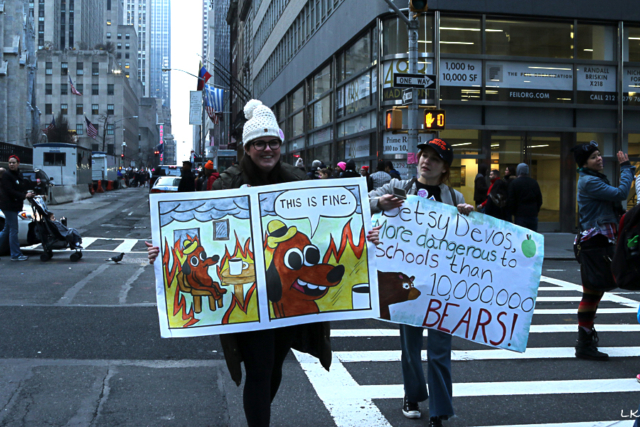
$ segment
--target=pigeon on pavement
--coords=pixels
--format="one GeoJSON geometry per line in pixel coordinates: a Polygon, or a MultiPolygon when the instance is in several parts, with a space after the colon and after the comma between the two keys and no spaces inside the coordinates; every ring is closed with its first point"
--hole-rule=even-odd
{"type": "Polygon", "coordinates": [[[126,253],[120,253],[120,254],[110,258],[105,261],[112,261],[116,263],[119,263],[123,258],[125,254],[126,253]]]}

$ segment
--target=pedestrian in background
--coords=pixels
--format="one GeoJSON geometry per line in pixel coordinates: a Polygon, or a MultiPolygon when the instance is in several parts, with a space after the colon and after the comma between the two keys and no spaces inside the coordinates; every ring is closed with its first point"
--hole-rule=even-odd
{"type": "Polygon", "coordinates": [[[377,189],[383,186],[391,181],[391,177],[385,170],[385,165],[384,161],[378,161],[375,174],[374,172],[370,177],[372,182],[373,190],[377,189]]]}
{"type": "MultiPolygon", "coordinates": [[[[247,332],[226,334],[220,336],[226,362],[232,378],[239,387],[242,379],[241,363],[244,362],[246,377],[243,393],[244,410],[249,427],[268,427],[270,423],[270,415],[271,403],[275,397],[280,385],[284,361],[291,348],[306,352],[318,357],[323,367],[328,370],[331,363],[330,331],[328,322],[308,324],[247,332]]],[[[236,189],[246,185],[257,186],[305,180],[307,175],[297,168],[281,161],[281,132],[273,112],[259,101],[251,99],[244,109],[245,116],[248,120],[244,125],[243,132],[244,154],[239,164],[231,167],[224,171],[214,185],[214,190],[236,189]]],[[[147,243],[149,260],[153,264],[159,253],[159,248],[147,243]]],[[[269,234],[281,236],[287,231],[283,227],[269,230],[269,234]]]]}
{"type": "Polygon", "coordinates": [[[348,160],[345,164],[345,168],[343,172],[341,173],[340,178],[346,178],[361,177],[361,176],[357,170],[354,160],[348,160]]]}
{"type": "Polygon", "coordinates": [[[363,165],[360,169],[360,175],[364,177],[367,183],[367,192],[369,192],[373,190],[373,183],[370,177],[369,168],[369,166],[363,165]]]}
{"type": "Polygon", "coordinates": [[[483,209],[479,206],[486,201],[489,186],[487,183],[487,177],[488,165],[483,163],[478,165],[478,173],[475,178],[474,183],[474,200],[476,204],[476,208],[481,211],[483,209]]]}
{"type": "Polygon", "coordinates": [[[309,179],[319,179],[319,172],[320,170],[325,168],[326,167],[322,161],[318,160],[313,160],[311,168],[307,175],[309,179]]]}
{"type": "MultiPolygon", "coordinates": [[[[405,395],[403,401],[402,413],[408,418],[420,418],[421,414],[418,402],[429,399],[430,427],[442,426],[442,421],[454,415],[452,400],[451,349],[452,335],[433,329],[429,329],[427,342],[428,374],[425,382],[421,356],[424,328],[400,324],[401,355],[404,389],[405,395]]],[[[462,194],[447,185],[453,160],[453,150],[448,143],[440,139],[434,139],[418,145],[418,177],[410,180],[392,180],[387,184],[369,193],[371,212],[375,213],[400,208],[404,202],[393,194],[394,188],[403,189],[409,195],[418,195],[457,207],[461,214],[467,215],[473,210],[473,206],[466,204],[462,194]]]]}
{"type": "Polygon", "coordinates": [[[486,215],[505,221],[511,221],[508,211],[507,205],[508,197],[508,189],[506,181],[500,179],[499,170],[491,170],[490,175],[491,185],[488,191],[487,199],[484,205],[484,211],[486,215]]]}
{"type": "Polygon", "coordinates": [[[505,167],[504,180],[507,184],[508,188],[512,182],[516,179],[517,175],[516,171],[516,167],[510,165],[505,167]]]}
{"type": "Polygon", "coordinates": [[[18,236],[18,213],[23,210],[23,203],[26,198],[32,198],[34,193],[27,193],[22,174],[19,170],[19,165],[20,161],[17,155],[11,155],[8,160],[9,169],[4,172],[1,179],[0,194],[0,209],[3,213],[5,217],[4,229],[0,233],[0,248],[5,247],[7,238],[9,241],[9,246],[12,261],[25,261],[29,258],[21,252],[18,236]]]}
{"type": "Polygon", "coordinates": [[[324,168],[319,171],[319,178],[322,179],[327,179],[331,178],[332,173],[330,169],[324,168]]]}
{"type": "Polygon", "coordinates": [[[385,171],[390,175],[391,179],[396,179],[401,180],[401,176],[399,172],[395,169],[392,162],[388,160],[386,161],[385,162],[385,171]]]}
{"type": "Polygon", "coordinates": [[[181,169],[181,179],[178,188],[178,192],[192,192],[196,191],[195,184],[195,177],[192,171],[192,165],[191,161],[185,160],[181,169]]]}
{"type": "Polygon", "coordinates": [[[210,159],[205,165],[203,169],[204,173],[204,177],[198,188],[198,191],[211,191],[215,182],[220,176],[218,172],[214,168],[213,162],[210,159]]]}
{"type": "Polygon", "coordinates": [[[542,203],[542,196],[539,185],[536,180],[529,176],[529,165],[522,163],[517,166],[516,172],[518,177],[510,184],[508,191],[508,207],[509,211],[514,217],[514,224],[531,230],[537,233],[538,227],[538,216],[542,203]]]}
{"type": "MultiPolygon", "coordinates": [[[[572,150],[579,169],[578,192],[578,203],[580,232],[575,240],[582,279],[583,295],[578,310],[578,339],[576,345],[576,357],[591,360],[608,360],[608,355],[597,350],[598,336],[594,327],[597,308],[605,292],[616,288],[611,269],[611,260],[614,252],[619,220],[624,212],[621,203],[626,202],[634,177],[635,167],[629,162],[628,155],[620,151],[617,156],[621,168],[620,185],[616,187],[611,185],[607,177],[602,173],[604,169],[602,156],[595,140],[589,143],[575,146],[572,150]]],[[[521,179],[517,178],[512,187],[521,179]]]]}

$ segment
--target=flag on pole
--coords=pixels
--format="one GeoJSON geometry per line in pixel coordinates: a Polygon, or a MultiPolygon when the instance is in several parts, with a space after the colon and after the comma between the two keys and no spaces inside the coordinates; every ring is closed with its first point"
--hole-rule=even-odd
{"type": "Polygon", "coordinates": [[[86,116],[85,117],[86,124],[87,130],[87,135],[92,138],[95,139],[97,138],[98,132],[94,125],[90,122],[86,116]]]}
{"type": "Polygon", "coordinates": [[[82,92],[81,94],[75,87],[70,76],[69,77],[69,82],[71,89],[72,94],[79,96],[82,96],[82,92]]]}
{"type": "Polygon", "coordinates": [[[218,114],[221,114],[223,109],[223,97],[224,93],[223,89],[219,89],[214,87],[210,85],[205,85],[205,108],[208,115],[212,122],[217,125],[219,121],[218,114]]]}
{"type": "Polygon", "coordinates": [[[56,127],[55,120],[55,116],[52,115],[52,122],[50,124],[43,132],[46,134],[50,131],[54,129],[56,127]]]}
{"type": "Polygon", "coordinates": [[[199,79],[198,80],[197,91],[202,91],[206,83],[212,76],[206,69],[203,65],[201,61],[200,63],[200,67],[198,75],[199,79]]]}

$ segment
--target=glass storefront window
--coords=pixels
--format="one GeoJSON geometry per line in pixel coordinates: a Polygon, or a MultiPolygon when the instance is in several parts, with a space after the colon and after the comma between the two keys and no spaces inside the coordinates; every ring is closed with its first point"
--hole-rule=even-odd
{"type": "Polygon", "coordinates": [[[313,77],[312,84],[313,86],[312,91],[313,95],[313,99],[317,99],[324,93],[331,89],[331,68],[329,64],[317,74],[313,77]]]}
{"type": "Polygon", "coordinates": [[[302,86],[297,90],[295,91],[291,97],[291,112],[295,111],[303,107],[304,105],[304,86],[302,86]]]}
{"type": "Polygon", "coordinates": [[[343,81],[345,77],[344,72],[344,53],[342,53],[336,56],[336,74],[337,82],[339,82],[343,81]]]}
{"type": "Polygon", "coordinates": [[[356,75],[361,71],[367,68],[371,65],[371,51],[370,34],[366,34],[345,51],[345,78],[347,79],[356,75]]]}
{"type": "Polygon", "coordinates": [[[339,137],[342,137],[365,131],[370,129],[375,128],[375,121],[376,113],[377,112],[373,111],[343,122],[338,125],[338,133],[339,137]]]}
{"type": "Polygon", "coordinates": [[[616,50],[617,28],[612,26],[594,25],[578,23],[576,38],[577,58],[588,60],[616,60],[616,50]]]}
{"type": "Polygon", "coordinates": [[[372,136],[368,135],[363,136],[345,141],[345,148],[344,155],[344,159],[353,159],[366,157],[370,156],[371,149],[370,144],[371,137],[372,136]]]}
{"type": "Polygon", "coordinates": [[[349,82],[344,88],[345,115],[356,113],[356,112],[368,107],[371,105],[371,82],[370,73],[368,72],[349,82]]]}
{"type": "Polygon", "coordinates": [[[441,53],[465,54],[482,54],[481,25],[481,19],[442,17],[440,27],[440,49],[441,53]]]}
{"type": "Polygon", "coordinates": [[[300,138],[296,140],[289,143],[288,148],[288,152],[292,153],[304,149],[305,145],[305,140],[304,138],[300,138]]]}
{"type": "Polygon", "coordinates": [[[640,62],[640,28],[629,27],[625,27],[625,44],[624,48],[625,54],[624,60],[632,62],[640,62]]]}
{"type": "Polygon", "coordinates": [[[474,130],[445,130],[440,132],[440,137],[449,143],[453,148],[455,156],[466,155],[477,155],[481,154],[482,150],[480,135],[480,131],[474,130]]]}
{"type": "Polygon", "coordinates": [[[325,144],[325,145],[318,147],[313,148],[313,160],[320,160],[326,165],[330,164],[332,158],[331,155],[331,144],[325,144]]]}
{"type": "Polygon", "coordinates": [[[317,145],[329,141],[333,139],[333,127],[327,127],[319,131],[315,132],[309,136],[309,145],[317,145]]]}
{"type": "Polygon", "coordinates": [[[561,58],[573,59],[574,41],[574,24],[565,23],[500,20],[486,19],[486,53],[492,55],[561,58]]]}
{"type": "Polygon", "coordinates": [[[313,119],[312,121],[314,129],[321,126],[331,123],[332,96],[328,95],[319,101],[314,104],[312,108],[313,112],[313,119]]]}
{"type": "MultiPolygon", "coordinates": [[[[407,28],[405,23],[396,18],[391,18],[383,22],[383,56],[394,54],[408,54],[408,49],[407,28]]],[[[424,54],[433,52],[434,19],[433,15],[421,15],[419,18],[419,38],[418,52],[424,54]]]]}
{"type": "Polygon", "coordinates": [[[292,121],[292,137],[296,137],[304,133],[304,112],[301,112],[293,116],[292,121]]]}
{"type": "Polygon", "coordinates": [[[276,111],[276,113],[278,120],[284,120],[284,119],[286,116],[286,103],[285,101],[281,101],[281,102],[277,104],[276,111]]]}
{"type": "Polygon", "coordinates": [[[450,169],[449,185],[462,193],[464,197],[465,202],[471,204],[475,204],[473,197],[474,195],[474,181],[478,171],[477,159],[454,159],[450,169]]]}

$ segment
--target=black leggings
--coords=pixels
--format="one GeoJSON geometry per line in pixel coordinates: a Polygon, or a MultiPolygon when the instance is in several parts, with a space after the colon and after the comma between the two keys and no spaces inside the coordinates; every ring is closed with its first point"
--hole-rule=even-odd
{"type": "Polygon", "coordinates": [[[241,333],[237,334],[238,345],[245,365],[246,377],[243,393],[243,402],[245,414],[249,427],[268,427],[270,422],[270,406],[278,390],[282,377],[282,366],[296,336],[297,326],[241,333]]]}

